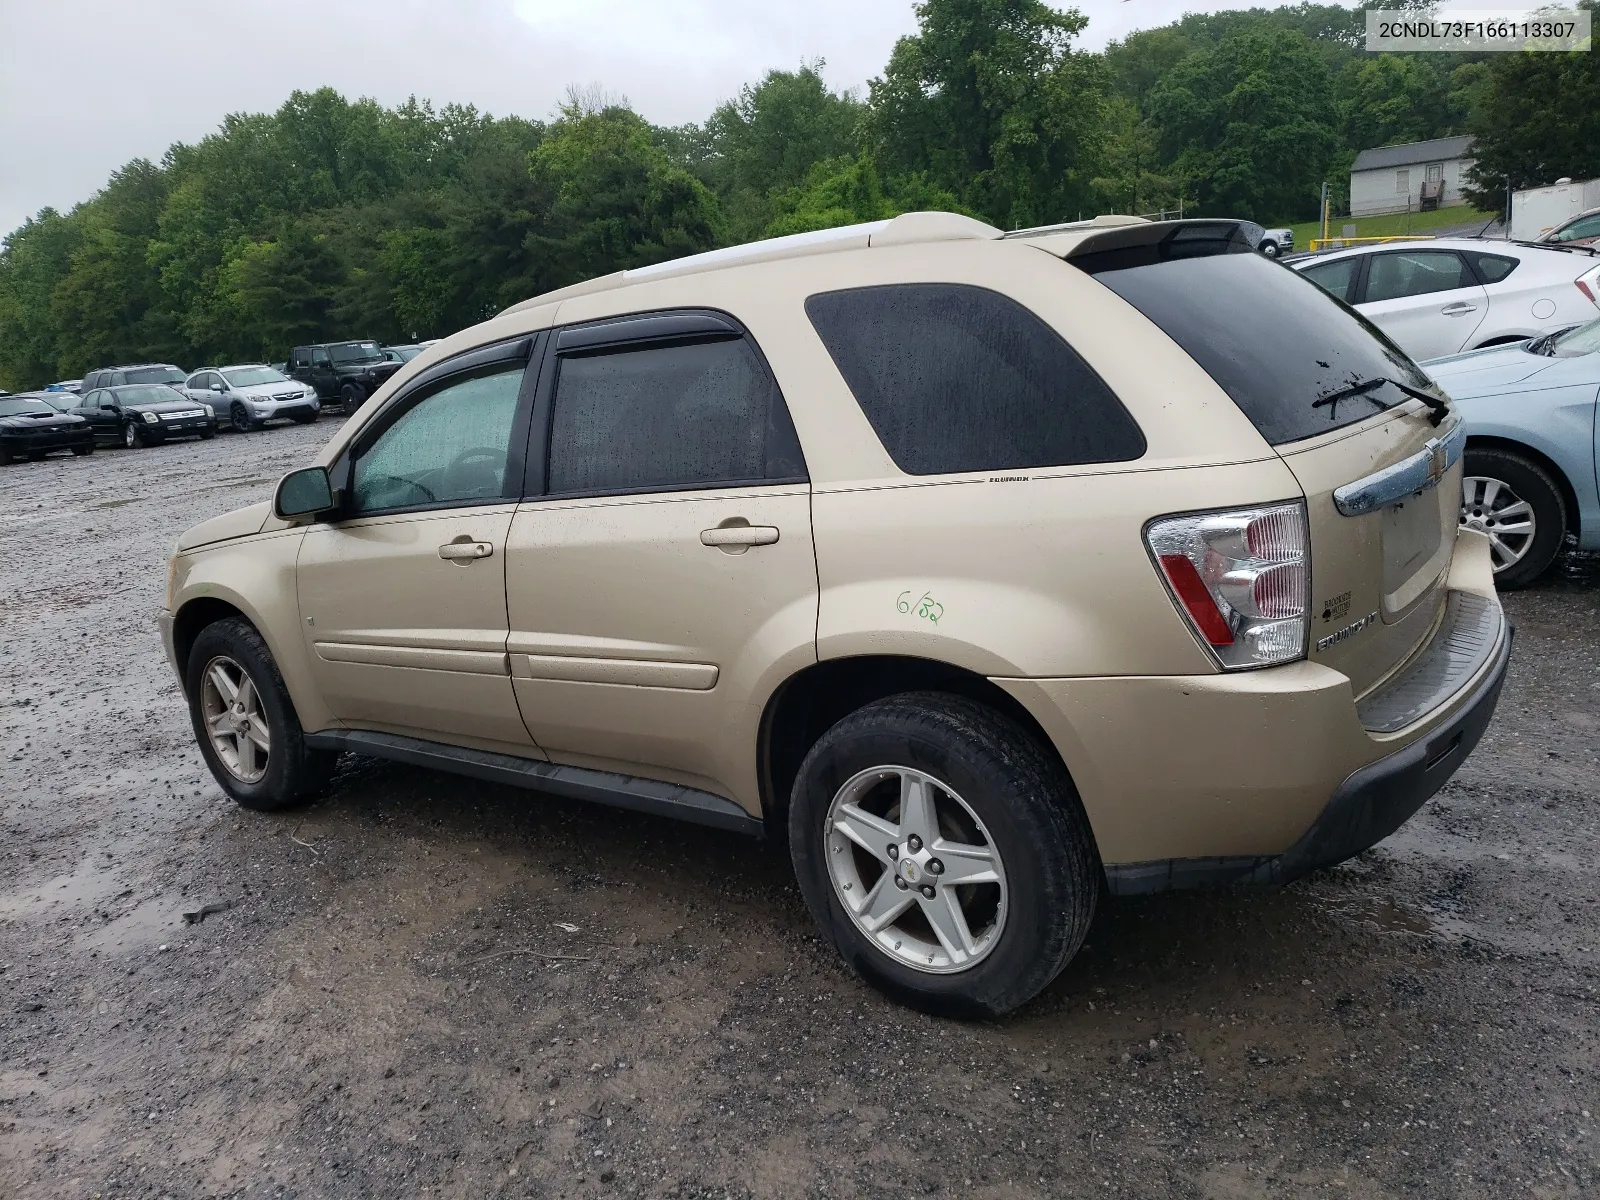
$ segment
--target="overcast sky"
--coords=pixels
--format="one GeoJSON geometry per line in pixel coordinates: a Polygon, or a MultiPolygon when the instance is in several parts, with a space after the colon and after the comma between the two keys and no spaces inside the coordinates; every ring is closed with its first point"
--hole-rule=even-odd
{"type": "MultiPolygon", "coordinates": [[[[467,102],[497,115],[547,116],[571,84],[596,84],[627,97],[646,118],[665,125],[697,120],[768,70],[822,57],[831,87],[860,88],[881,71],[895,40],[915,27],[910,0],[422,0],[0,0],[0,234],[47,205],[66,210],[102,185],[111,171],[136,156],[158,159],[173,141],[197,142],[231,111],[274,111],[293,90],[332,85],[349,97],[366,95],[392,105],[413,94],[442,103],[467,102]]],[[[1249,7],[1252,0],[1084,0],[1090,23],[1083,45],[1094,49],[1132,29],[1166,24],[1186,11],[1249,7]]]]}

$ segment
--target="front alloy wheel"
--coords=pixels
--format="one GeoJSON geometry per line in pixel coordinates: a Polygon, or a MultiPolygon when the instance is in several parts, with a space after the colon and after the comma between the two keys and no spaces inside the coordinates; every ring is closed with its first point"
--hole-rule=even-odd
{"type": "Polygon", "coordinates": [[[135,423],[130,422],[124,426],[123,441],[124,446],[129,449],[134,449],[142,447],[144,443],[143,434],[135,423]]]}
{"type": "Polygon", "coordinates": [[[929,774],[909,767],[887,765],[862,771],[849,779],[833,798],[827,818],[828,865],[835,894],[855,926],[889,956],[918,972],[941,974],[965,970],[982,960],[996,945],[1007,918],[1006,874],[997,848],[980,818],[960,796],[929,774]]]}
{"type": "Polygon", "coordinates": [[[203,672],[202,715],[213,751],[228,771],[242,783],[258,783],[267,773],[272,745],[270,726],[256,685],[242,666],[230,657],[219,655],[208,662],[203,672]]]}
{"type": "Polygon", "coordinates": [[[1527,586],[1543,575],[1555,563],[1566,539],[1566,507],[1560,484],[1545,466],[1507,448],[1469,446],[1464,457],[1460,525],[1479,532],[1489,538],[1495,585],[1503,590],[1527,586]]]}
{"type": "Polygon", "coordinates": [[[255,426],[250,413],[245,404],[236,401],[230,408],[230,423],[235,432],[244,433],[250,432],[255,426]]]}

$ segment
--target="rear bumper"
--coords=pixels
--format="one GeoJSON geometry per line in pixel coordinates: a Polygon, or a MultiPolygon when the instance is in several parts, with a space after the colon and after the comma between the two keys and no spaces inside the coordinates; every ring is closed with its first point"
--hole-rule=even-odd
{"type": "Polygon", "coordinates": [[[1340,785],[1319,816],[1289,850],[1275,856],[1232,856],[1204,859],[1184,859],[1106,866],[1108,885],[1115,894],[1128,895],[1239,882],[1285,885],[1319,868],[1345,861],[1393,834],[1445,784],[1474,749],[1494,714],[1508,667],[1514,631],[1508,623],[1486,670],[1450,718],[1407,747],[1352,772],[1340,785]]]}

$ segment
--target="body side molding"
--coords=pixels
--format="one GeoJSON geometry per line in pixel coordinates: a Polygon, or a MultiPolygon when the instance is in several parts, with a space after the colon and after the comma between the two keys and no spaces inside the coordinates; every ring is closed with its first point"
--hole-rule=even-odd
{"type": "Polygon", "coordinates": [[[352,752],[480,779],[673,818],[759,837],[764,836],[765,824],[730,800],[695,789],[636,777],[528,759],[379,732],[331,730],[303,735],[310,748],[352,752]]]}

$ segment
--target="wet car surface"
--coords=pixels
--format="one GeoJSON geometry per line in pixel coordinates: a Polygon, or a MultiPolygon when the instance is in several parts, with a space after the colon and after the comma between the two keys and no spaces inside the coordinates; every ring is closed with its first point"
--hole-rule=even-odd
{"type": "Polygon", "coordinates": [[[1587,1196],[1600,1189],[1600,560],[1572,559],[1547,581],[1504,599],[1519,632],[1507,687],[1484,742],[1444,791],[1375,851],[1287,888],[1103,900],[1086,949],[1039,999],[1004,1021],[963,1025],[909,1013],[866,988],[816,939],[782,852],[728,834],[370,761],[346,760],[331,795],[304,811],[255,815],[225,802],[202,764],[154,627],[171,540],[190,523],[268,497],[279,474],[308,461],[331,430],[328,424],[164,448],[158,473],[141,454],[115,451],[0,473],[0,1053],[0,1196],[776,1195],[1587,1196]]]}

